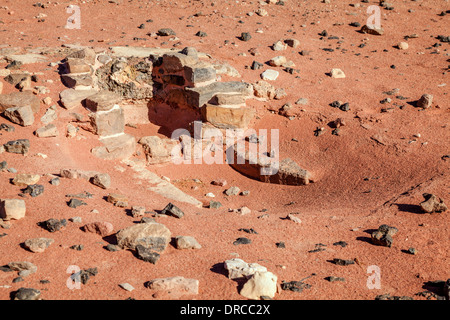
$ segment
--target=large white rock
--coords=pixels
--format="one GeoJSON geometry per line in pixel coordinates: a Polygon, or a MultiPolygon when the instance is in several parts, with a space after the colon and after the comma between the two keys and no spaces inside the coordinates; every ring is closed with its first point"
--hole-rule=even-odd
{"type": "Polygon", "coordinates": [[[338,79],[340,78],[344,78],[346,77],[344,73],[341,69],[335,68],[333,68],[330,73],[331,77],[334,78],[338,79]]]}
{"type": "Polygon", "coordinates": [[[257,272],[266,272],[267,268],[256,263],[247,263],[241,259],[237,258],[233,258],[225,261],[224,265],[228,272],[228,276],[230,279],[234,279],[253,276],[252,275],[257,272]]]}
{"type": "Polygon", "coordinates": [[[270,272],[256,272],[244,285],[240,292],[241,295],[249,299],[260,300],[262,296],[272,298],[275,296],[277,289],[277,276],[270,272]]]}
{"type": "Polygon", "coordinates": [[[275,70],[269,69],[261,73],[261,78],[264,80],[268,80],[273,81],[277,79],[279,75],[279,72],[275,70]]]}

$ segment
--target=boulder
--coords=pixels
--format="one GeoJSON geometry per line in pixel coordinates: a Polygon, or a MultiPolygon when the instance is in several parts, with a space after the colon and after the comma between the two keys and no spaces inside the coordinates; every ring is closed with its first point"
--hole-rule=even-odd
{"type": "Polygon", "coordinates": [[[108,136],[120,134],[124,132],[125,122],[124,113],[122,109],[116,104],[114,107],[107,111],[100,111],[93,113],[89,113],[90,122],[92,126],[95,133],[100,136],[106,137],[108,136]]]}
{"type": "Polygon", "coordinates": [[[167,162],[171,160],[171,151],[176,144],[176,142],[166,138],[163,139],[157,136],[146,136],[141,138],[138,142],[143,148],[146,155],[147,160],[149,164],[167,162]]]}
{"type": "Polygon", "coordinates": [[[266,297],[273,298],[277,291],[277,276],[270,272],[255,272],[247,282],[243,286],[240,292],[241,295],[249,299],[258,300],[262,297],[266,297]]]}
{"type": "Polygon", "coordinates": [[[175,239],[175,241],[177,249],[199,249],[202,247],[201,246],[195,238],[190,236],[177,236],[175,239]]]}
{"type": "Polygon", "coordinates": [[[420,108],[426,109],[431,107],[433,100],[433,95],[429,94],[425,94],[421,96],[421,97],[417,102],[416,106],[420,108]]]}
{"type": "Polygon", "coordinates": [[[165,250],[171,239],[171,233],[169,229],[162,224],[158,223],[141,223],[126,228],[121,230],[116,234],[117,242],[118,246],[124,249],[128,249],[135,250],[137,245],[139,245],[157,252],[162,252],[165,250]]]}
{"type": "Polygon", "coordinates": [[[134,153],[136,149],[136,142],[134,137],[130,135],[124,133],[117,136],[105,137],[98,140],[104,145],[102,146],[96,147],[91,150],[94,156],[104,159],[109,160],[119,159],[122,160],[130,158],[134,153]]]}
{"type": "Polygon", "coordinates": [[[24,242],[24,246],[29,250],[35,253],[41,253],[45,251],[54,241],[53,239],[47,238],[35,238],[33,239],[28,239],[24,242]]]}
{"type": "Polygon", "coordinates": [[[57,127],[53,124],[51,123],[47,125],[38,129],[35,131],[35,135],[40,138],[54,137],[58,136],[59,133],[57,127]]]}
{"type": "Polygon", "coordinates": [[[248,128],[249,125],[255,115],[255,110],[252,108],[243,107],[233,108],[226,107],[209,104],[205,104],[201,109],[202,119],[210,123],[216,127],[222,129],[236,129],[240,128],[244,129],[248,128]]]}
{"type": "Polygon", "coordinates": [[[78,74],[79,73],[92,73],[93,70],[91,66],[87,63],[86,63],[84,59],[76,58],[68,58],[66,63],[67,65],[68,73],[78,74]]]}
{"type": "Polygon", "coordinates": [[[233,258],[225,261],[224,266],[227,271],[228,269],[228,278],[231,279],[248,278],[256,272],[266,272],[267,268],[256,263],[247,263],[241,259],[237,258],[233,258]]]}
{"type": "Polygon", "coordinates": [[[34,117],[33,112],[30,106],[26,106],[9,108],[4,111],[4,115],[12,122],[18,124],[22,126],[29,126],[33,124],[34,122],[34,117]]]}
{"type": "Polygon", "coordinates": [[[436,212],[438,213],[446,211],[448,209],[446,204],[444,203],[443,199],[433,194],[424,193],[423,196],[425,200],[421,204],[420,202],[420,206],[423,212],[430,213],[436,212]]]}
{"type": "Polygon", "coordinates": [[[60,93],[60,100],[62,105],[68,110],[69,110],[73,109],[79,106],[81,106],[82,101],[91,96],[96,94],[99,91],[93,90],[77,90],[69,88],[64,90],[60,93]]]}
{"type": "Polygon", "coordinates": [[[93,112],[102,111],[107,111],[113,108],[117,104],[118,104],[122,101],[122,97],[117,93],[105,90],[102,90],[97,93],[86,98],[86,106],[89,110],[93,112]]]}
{"type": "Polygon", "coordinates": [[[9,141],[3,145],[4,148],[6,152],[20,154],[24,155],[28,153],[30,147],[30,143],[28,139],[19,139],[17,140],[9,141]]]}
{"type": "Polygon", "coordinates": [[[33,185],[37,183],[40,179],[41,176],[37,174],[29,174],[19,173],[13,178],[12,183],[13,184],[21,187],[25,187],[29,185],[33,185]]]}
{"type": "Polygon", "coordinates": [[[20,199],[1,199],[0,202],[0,218],[7,221],[8,220],[18,220],[25,217],[26,209],[25,201],[20,199]]]}
{"type": "Polygon", "coordinates": [[[92,177],[91,179],[91,183],[101,188],[106,189],[110,187],[111,183],[111,179],[108,173],[99,173],[92,177]]]}
{"type": "Polygon", "coordinates": [[[15,92],[8,94],[4,94],[0,95],[0,112],[2,112],[9,108],[22,107],[26,106],[30,106],[34,114],[35,113],[39,112],[40,106],[40,99],[36,96],[30,92],[26,91],[22,92],[15,92]]]}

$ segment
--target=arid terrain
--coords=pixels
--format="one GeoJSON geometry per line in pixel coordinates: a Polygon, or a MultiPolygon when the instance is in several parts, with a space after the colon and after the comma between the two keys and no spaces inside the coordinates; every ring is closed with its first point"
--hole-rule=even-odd
{"type": "MultiPolygon", "coordinates": [[[[234,300],[248,299],[240,293],[248,279],[230,279],[224,262],[236,258],[261,265],[276,276],[276,294],[260,294],[275,300],[362,300],[410,298],[419,300],[448,298],[450,255],[449,210],[428,213],[420,206],[426,193],[435,195],[448,205],[450,198],[449,166],[450,162],[449,98],[450,76],[450,2],[442,0],[393,0],[381,7],[379,1],[319,0],[251,1],[159,0],[66,1],[0,0],[0,104],[2,111],[0,145],[19,139],[29,139],[29,150],[23,154],[11,153],[3,146],[0,158],[0,199],[23,199],[27,213],[19,219],[0,219],[0,300],[15,299],[20,288],[35,288],[31,296],[46,300],[156,300],[161,299],[234,300]],[[257,84],[264,70],[277,70],[276,80],[264,80],[282,93],[262,99],[248,98],[244,107],[255,112],[248,126],[257,130],[279,129],[279,159],[289,158],[310,173],[312,183],[293,185],[260,182],[245,175],[227,164],[175,164],[167,162],[146,165],[146,151],[139,142],[129,159],[101,159],[90,150],[101,145],[98,134],[90,128],[89,111],[82,103],[68,109],[61,101],[60,93],[68,87],[61,81],[65,57],[86,47],[109,55],[113,47],[175,49],[192,47],[209,59],[234,68],[234,72],[217,73],[217,80],[257,84]],[[135,250],[119,247],[116,235],[122,230],[140,224],[142,218],[151,219],[170,230],[169,241],[155,263],[143,260],[135,250]],[[13,120],[2,105],[5,94],[29,91],[40,101],[29,126],[13,120]],[[366,9],[372,5],[379,7],[382,35],[360,32],[370,16],[366,9]],[[40,175],[37,184],[44,188],[35,196],[23,192],[28,186],[13,183],[18,174],[40,175]],[[152,280],[170,277],[193,279],[184,289],[151,287],[152,280]],[[199,206],[170,198],[153,185],[155,180],[175,188],[188,198],[198,200],[199,206]],[[375,242],[373,234],[382,225],[394,227],[397,232],[385,242],[375,242]],[[178,236],[192,236],[202,248],[179,249],[178,236]],[[72,270],[88,270],[85,283],[74,288],[70,278],[72,270]],[[52,239],[41,252],[33,252],[25,242],[39,238],[52,239]],[[104,174],[111,180],[104,189],[89,180],[91,172],[104,174]],[[65,10],[71,4],[79,7],[80,28],[67,28],[74,11],[65,10]],[[52,232],[41,223],[50,219],[67,220],[60,230],[52,232]],[[11,83],[6,77],[28,71],[32,82],[11,83]],[[185,214],[179,218],[161,211],[171,202],[185,214]],[[35,132],[50,123],[58,133],[45,138],[35,132]],[[88,179],[61,174],[63,169],[88,173],[88,179]],[[126,197],[117,206],[107,200],[111,193],[126,197]],[[270,59],[285,56],[287,63],[275,66],[270,59]],[[75,197],[85,203],[75,208],[68,205],[75,197]],[[340,69],[346,77],[330,75],[331,69],[340,69]],[[145,207],[145,213],[135,214],[131,207],[145,207]],[[230,187],[238,187],[241,192],[226,195],[230,187]],[[223,204],[218,208],[209,208],[210,200],[223,204]],[[92,233],[83,226],[97,222],[92,233]],[[170,28],[174,34],[162,35],[162,28],[170,28]],[[68,135],[68,124],[79,129],[68,135]],[[154,180],[143,176],[146,169],[154,180]],[[91,197],[78,197],[86,191],[91,197]],[[38,60],[25,61],[32,56],[38,60]]],[[[187,128],[189,121],[200,119],[197,110],[149,107],[147,123],[127,121],[123,132],[138,140],[149,135],[167,139],[176,128],[187,128]]]]}

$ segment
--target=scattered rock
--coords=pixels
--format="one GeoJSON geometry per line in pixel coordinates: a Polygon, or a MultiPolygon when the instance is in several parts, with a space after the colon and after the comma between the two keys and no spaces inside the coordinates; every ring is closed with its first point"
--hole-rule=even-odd
{"type": "Polygon", "coordinates": [[[251,242],[251,240],[247,238],[243,237],[240,237],[236,239],[233,243],[233,245],[250,244],[251,242]]]}
{"type": "Polygon", "coordinates": [[[286,50],[287,48],[287,44],[279,40],[280,41],[275,42],[272,46],[272,49],[275,51],[279,51],[286,50]]]}
{"type": "Polygon", "coordinates": [[[448,209],[442,198],[439,197],[433,194],[424,193],[423,196],[425,200],[421,203],[420,204],[422,211],[428,213],[432,213],[436,212],[437,213],[444,212],[448,209]]]}
{"type": "Polygon", "coordinates": [[[300,218],[297,216],[300,216],[300,213],[289,213],[286,217],[286,219],[290,220],[298,224],[301,224],[302,222],[300,218]]]}
{"type": "Polygon", "coordinates": [[[157,31],[157,34],[160,36],[174,36],[176,35],[175,31],[171,30],[173,29],[167,28],[162,28],[157,31]]]}
{"type": "Polygon", "coordinates": [[[56,106],[51,106],[53,107],[48,108],[45,113],[40,119],[42,123],[46,125],[52,122],[57,119],[56,106]]]}
{"type": "Polygon", "coordinates": [[[171,233],[169,229],[162,224],[158,223],[144,223],[131,226],[121,230],[116,234],[117,241],[117,245],[123,249],[135,250],[137,245],[141,245],[146,247],[154,251],[163,252],[166,248],[171,239],[171,233]]]}
{"type": "Polygon", "coordinates": [[[149,262],[153,264],[156,264],[160,257],[160,254],[147,247],[140,245],[135,246],[137,257],[142,260],[146,262],[149,262]]]}
{"type": "Polygon", "coordinates": [[[87,205],[87,203],[83,201],[78,199],[73,198],[68,202],[68,206],[72,208],[76,208],[83,205],[87,205]]]}
{"type": "Polygon", "coordinates": [[[228,279],[235,279],[252,276],[256,272],[266,272],[267,268],[256,263],[247,263],[241,259],[236,258],[225,261],[224,266],[227,271],[228,269],[228,279]]]}
{"type": "Polygon", "coordinates": [[[51,184],[55,186],[58,186],[60,184],[60,180],[59,177],[54,177],[56,178],[52,178],[50,181],[50,185],[51,184]]]}
{"type": "Polygon", "coordinates": [[[247,208],[249,207],[244,206],[240,208],[236,211],[241,215],[246,215],[251,213],[251,209],[247,208]]]}
{"type": "Polygon", "coordinates": [[[220,202],[211,200],[209,203],[209,208],[213,209],[217,209],[223,206],[222,205],[220,202]]]}
{"type": "Polygon", "coordinates": [[[175,239],[175,241],[177,249],[201,249],[201,246],[195,238],[190,236],[177,236],[175,239]]]}
{"type": "Polygon", "coordinates": [[[139,217],[144,216],[145,212],[145,207],[139,206],[132,206],[131,211],[132,216],[136,218],[137,217],[139,217]]]}
{"type": "Polygon", "coordinates": [[[377,245],[383,246],[390,247],[392,246],[393,240],[392,236],[396,234],[398,231],[398,229],[394,227],[391,227],[387,225],[382,225],[380,226],[379,226],[378,230],[373,232],[371,236],[372,242],[373,243],[377,245]]]}
{"type": "Polygon", "coordinates": [[[337,281],[341,282],[345,282],[345,279],[341,277],[329,276],[330,277],[326,277],[326,281],[327,280],[330,282],[337,282],[337,281]]]}
{"type": "Polygon", "coordinates": [[[33,112],[30,106],[28,104],[27,106],[15,107],[9,108],[4,111],[4,115],[12,122],[16,124],[18,124],[22,126],[29,126],[33,124],[35,119],[34,118],[33,112]]]}
{"type": "Polygon", "coordinates": [[[403,50],[407,50],[409,48],[409,44],[406,42],[400,42],[397,46],[398,49],[403,50]]]}
{"type": "Polygon", "coordinates": [[[255,272],[245,284],[240,292],[241,295],[249,299],[260,300],[262,296],[266,296],[270,298],[274,297],[277,291],[277,276],[270,272],[255,272]]]}
{"type": "Polygon", "coordinates": [[[159,291],[169,292],[174,295],[197,295],[199,291],[199,281],[195,279],[190,279],[179,276],[175,276],[177,277],[160,278],[149,281],[146,286],[150,289],[154,290],[159,291]]]}
{"type": "Polygon", "coordinates": [[[35,253],[41,253],[45,251],[54,241],[53,239],[49,238],[35,238],[33,239],[28,239],[24,242],[24,246],[31,251],[35,253]]]}
{"type": "Polygon", "coordinates": [[[346,266],[354,264],[356,262],[353,260],[347,260],[336,258],[335,258],[332,260],[334,264],[342,266],[346,266]]]}
{"type": "Polygon", "coordinates": [[[250,34],[251,33],[246,32],[242,32],[244,33],[241,33],[240,40],[244,41],[248,41],[252,38],[250,34]]]}
{"type": "Polygon", "coordinates": [[[134,290],[135,289],[131,284],[127,283],[122,283],[118,285],[120,286],[120,287],[125,290],[130,292],[134,290]]]}
{"type": "Polygon", "coordinates": [[[333,78],[340,79],[340,78],[344,78],[346,77],[344,73],[341,69],[336,68],[332,68],[330,72],[330,76],[333,78]]]}
{"type": "Polygon", "coordinates": [[[106,189],[110,187],[111,183],[111,179],[108,173],[100,173],[98,174],[97,174],[91,179],[91,183],[101,188],[106,189]]]}
{"type": "Polygon", "coordinates": [[[417,102],[416,106],[420,108],[426,109],[431,107],[433,99],[433,95],[429,94],[425,94],[421,96],[421,97],[417,102]]]}
{"type": "Polygon", "coordinates": [[[35,131],[35,135],[40,138],[54,137],[58,136],[59,133],[57,127],[53,124],[51,123],[47,125],[38,129],[35,131]]]}
{"type": "Polygon", "coordinates": [[[18,220],[24,218],[26,213],[26,209],[25,202],[24,200],[16,199],[4,199],[0,200],[0,218],[6,221],[11,220],[18,220]]]}
{"type": "Polygon", "coordinates": [[[41,297],[41,291],[33,288],[25,288],[21,287],[23,288],[19,288],[15,294],[14,299],[15,300],[41,300],[40,295],[41,297]]]}
{"type": "Polygon", "coordinates": [[[263,80],[274,81],[278,78],[279,74],[279,72],[275,70],[269,69],[261,73],[261,77],[263,80]]]}
{"type": "Polygon", "coordinates": [[[98,234],[104,237],[109,235],[112,234],[114,229],[112,224],[108,222],[100,221],[102,222],[95,222],[89,223],[85,225],[82,227],[85,232],[89,232],[98,234]]]}
{"type": "Polygon", "coordinates": [[[381,28],[377,28],[374,26],[369,26],[365,25],[361,28],[360,32],[369,34],[374,35],[382,35],[384,34],[384,30],[380,27],[381,28]]]}
{"type": "Polygon", "coordinates": [[[184,212],[172,203],[169,203],[161,212],[161,214],[169,215],[177,218],[181,218],[184,216],[184,212]]]}
{"type": "Polygon", "coordinates": [[[12,182],[13,184],[21,187],[25,187],[29,185],[33,185],[40,181],[40,175],[36,174],[18,174],[13,178],[12,182]]]}
{"type": "Polygon", "coordinates": [[[26,189],[22,192],[25,194],[30,194],[31,197],[36,197],[40,195],[44,192],[44,187],[43,185],[35,184],[31,184],[33,185],[28,185],[26,189]]]}
{"type": "Polygon", "coordinates": [[[113,244],[109,244],[105,247],[106,249],[107,250],[113,252],[115,252],[120,250],[122,249],[118,246],[113,244]]]}
{"type": "Polygon", "coordinates": [[[36,272],[37,272],[37,266],[30,262],[26,261],[22,261],[18,262],[12,262],[8,264],[9,269],[13,271],[18,271],[18,275],[21,277],[25,277],[36,272]]]}
{"type": "Polygon", "coordinates": [[[68,224],[67,223],[66,219],[59,220],[57,219],[52,218],[42,222],[40,222],[37,224],[41,226],[41,227],[52,233],[60,230],[61,228],[66,226],[68,224]]]}
{"type": "Polygon", "coordinates": [[[225,186],[227,185],[227,181],[224,179],[215,179],[217,180],[213,180],[211,183],[212,185],[219,186],[225,186]]]}
{"type": "Polygon", "coordinates": [[[240,190],[240,188],[236,186],[233,186],[223,192],[228,196],[235,196],[239,194],[240,190]]]}
{"type": "Polygon", "coordinates": [[[19,140],[9,141],[5,144],[3,146],[6,152],[20,154],[24,155],[28,153],[30,147],[30,143],[28,139],[17,139],[19,140]]]}
{"type": "Polygon", "coordinates": [[[40,105],[40,99],[30,92],[26,91],[22,92],[15,92],[8,94],[4,94],[0,95],[0,112],[2,112],[9,108],[14,108],[19,107],[30,106],[34,114],[39,113],[40,105]]]}
{"type": "Polygon", "coordinates": [[[289,47],[296,48],[300,45],[300,41],[296,39],[285,39],[284,41],[289,47]]]}
{"type": "Polygon", "coordinates": [[[107,202],[114,204],[116,206],[123,207],[127,207],[128,205],[128,199],[125,195],[114,193],[110,193],[107,197],[107,202]]]}
{"type": "Polygon", "coordinates": [[[312,286],[308,284],[301,281],[292,281],[288,282],[282,281],[281,285],[281,289],[283,290],[287,290],[300,293],[301,292],[305,289],[308,289],[312,286]]]}

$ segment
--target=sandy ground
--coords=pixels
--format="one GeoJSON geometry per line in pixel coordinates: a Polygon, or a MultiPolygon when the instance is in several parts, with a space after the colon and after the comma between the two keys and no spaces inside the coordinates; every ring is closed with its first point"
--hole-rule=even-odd
{"type": "MultiPolygon", "coordinates": [[[[286,186],[266,184],[246,178],[227,165],[159,165],[148,168],[159,175],[169,177],[174,185],[200,200],[210,201],[205,194],[211,191],[224,206],[218,210],[180,205],[185,214],[182,219],[156,217],[176,235],[194,236],[203,247],[198,250],[179,250],[170,244],[156,265],[139,260],[129,251],[109,252],[103,247],[112,239],[81,231],[80,227],[90,221],[108,221],[119,231],[139,220],[103,200],[109,192],[121,192],[129,197],[131,205],[143,205],[149,210],[161,210],[170,201],[149,191],[124,163],[96,159],[88,150],[99,144],[97,137],[88,132],[79,132],[86,139],[78,140],[64,137],[38,138],[32,132],[42,125],[38,121],[31,127],[15,126],[15,132],[1,132],[0,143],[22,138],[30,139],[31,147],[27,156],[3,153],[0,158],[21,173],[57,174],[62,167],[108,172],[112,179],[111,189],[103,190],[83,180],[62,179],[59,186],[50,185],[45,175],[40,181],[45,187],[44,194],[35,198],[26,197],[27,217],[11,223],[11,229],[2,229],[0,265],[15,261],[31,261],[39,271],[14,284],[17,273],[0,272],[0,299],[10,299],[11,293],[21,287],[41,289],[43,299],[175,299],[170,295],[156,293],[143,285],[154,278],[176,276],[199,279],[199,294],[182,299],[246,299],[239,294],[239,283],[228,278],[222,262],[235,257],[265,266],[282,281],[304,280],[312,286],[302,292],[279,291],[274,300],[306,299],[371,300],[381,294],[426,299],[415,294],[428,289],[426,282],[449,279],[449,213],[422,214],[418,206],[423,200],[422,193],[434,193],[449,202],[449,152],[449,47],[435,38],[439,35],[449,35],[449,16],[437,15],[450,8],[447,1],[393,1],[394,10],[381,9],[382,36],[362,34],[350,22],[366,23],[368,6],[379,2],[362,3],[355,1],[286,1],[284,6],[272,4],[261,6],[258,1],[89,1],[50,1],[46,8],[34,7],[35,0],[2,0],[0,8],[0,44],[22,48],[59,47],[64,44],[77,44],[102,48],[121,45],[153,47],[192,46],[234,66],[246,82],[258,82],[261,71],[248,68],[254,60],[263,63],[280,54],[294,62],[299,73],[290,74],[279,68],[280,76],[272,84],[287,91],[287,98],[267,102],[247,101],[259,114],[254,126],[258,129],[280,129],[280,156],[291,158],[314,174],[316,182],[306,186],[286,186]],[[67,288],[67,267],[76,265],[83,269],[97,267],[99,273],[78,290],[67,288]],[[398,230],[391,248],[372,245],[369,233],[382,224],[394,225],[398,230]],[[269,111],[300,98],[308,98],[299,118],[293,121],[269,111]],[[83,218],[81,224],[71,222],[59,232],[50,233],[36,224],[50,218],[68,219],[76,216],[83,218]],[[43,253],[31,253],[21,245],[27,238],[51,237],[56,241],[43,253]],[[88,205],[73,209],[67,206],[65,194],[83,191],[94,194],[88,205]],[[77,4],[81,9],[81,30],[64,29],[69,14],[65,11],[68,4],[77,4]],[[298,38],[301,46],[276,53],[271,48],[272,43],[285,38],[298,38]],[[381,272],[381,289],[369,289],[367,267],[377,265],[381,272]],[[425,111],[413,105],[425,92],[434,95],[433,106],[425,111]],[[151,34],[164,27],[173,28],[179,40],[173,42],[151,34]],[[223,191],[231,185],[250,192],[249,196],[224,196],[223,191]],[[336,137],[327,123],[343,118],[346,124],[336,137]],[[334,99],[350,103],[350,110],[346,112],[328,106],[334,99]],[[358,259],[359,264],[338,266],[330,262],[333,258],[358,259]],[[326,75],[333,67],[345,71],[346,79],[333,79],[326,75]],[[248,206],[253,211],[244,217],[227,210],[248,206]],[[300,213],[301,225],[283,218],[294,212],[300,213]],[[239,236],[251,239],[251,245],[232,245],[239,236]],[[395,88],[405,101],[382,93],[395,88]],[[261,7],[269,12],[267,16],[247,15],[261,7]],[[238,39],[242,32],[249,32],[253,37],[248,43],[238,39]],[[229,183],[224,187],[210,185],[214,179],[224,179],[229,183]],[[125,281],[136,289],[129,293],[117,285],[125,281]],[[330,282],[324,279],[330,276],[345,277],[345,282],[330,282]],[[407,51],[395,47],[401,40],[409,43],[407,51]],[[320,243],[326,245],[324,252],[310,252],[320,243]],[[316,138],[314,129],[324,126],[325,132],[316,138]],[[253,228],[258,234],[246,234],[239,228],[253,228]],[[77,244],[85,245],[81,252],[68,248],[77,244]],[[410,247],[417,248],[417,256],[405,253],[410,247]],[[35,18],[40,12],[47,15],[42,23],[35,18]],[[338,40],[318,35],[324,30],[338,40]],[[256,47],[261,55],[253,56],[248,52],[256,47]],[[379,104],[386,97],[392,98],[391,104],[379,104]],[[194,36],[199,31],[206,31],[207,37],[194,36]],[[347,247],[332,245],[345,240],[347,247]],[[285,248],[277,248],[277,242],[285,242],[285,248]],[[301,50],[310,51],[309,55],[299,55],[301,50]],[[418,38],[403,39],[417,33],[418,38]],[[391,112],[380,112],[388,106],[391,112]],[[47,154],[44,160],[37,153],[47,154]],[[330,53],[322,48],[336,49],[330,53]]],[[[43,72],[38,83],[49,87],[52,101],[58,101],[59,93],[63,88],[56,67],[49,67],[48,62],[22,66],[30,72],[43,72]]],[[[2,172],[0,176],[1,198],[17,198],[20,188],[11,184],[14,173],[2,172]]],[[[125,129],[137,137],[165,131],[158,123],[125,129]]],[[[70,116],[68,111],[58,106],[57,126],[63,128],[70,116]]],[[[4,81],[4,94],[17,90],[4,81]]],[[[64,56],[50,56],[49,62],[59,62],[64,56]]],[[[42,104],[39,118],[47,108],[42,104]]]]}

